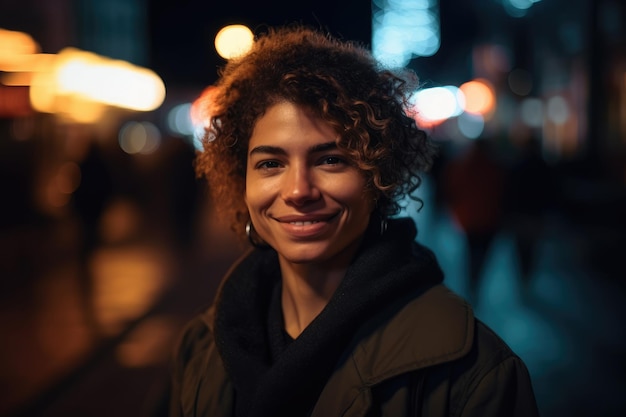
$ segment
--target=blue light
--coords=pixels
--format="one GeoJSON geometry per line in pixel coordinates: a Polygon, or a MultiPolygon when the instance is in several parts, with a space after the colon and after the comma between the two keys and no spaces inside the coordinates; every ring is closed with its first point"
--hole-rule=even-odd
{"type": "Polygon", "coordinates": [[[397,67],[405,67],[412,58],[432,56],[440,49],[439,0],[372,0],[372,47],[374,56],[386,65],[397,67]]]}

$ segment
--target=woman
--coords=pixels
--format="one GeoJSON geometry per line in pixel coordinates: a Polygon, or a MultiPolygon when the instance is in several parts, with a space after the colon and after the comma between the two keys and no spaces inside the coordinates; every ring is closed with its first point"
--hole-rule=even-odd
{"type": "Polygon", "coordinates": [[[405,99],[415,85],[414,80],[380,68],[365,49],[301,27],[275,29],[257,39],[251,52],[225,66],[217,84],[204,146],[196,167],[210,182],[214,200],[232,216],[234,229],[254,245],[229,271],[210,310],[192,321],[183,333],[176,359],[171,415],[196,416],[533,416],[538,414],[528,373],[522,361],[490,330],[473,317],[470,306],[442,286],[442,273],[432,252],[415,242],[416,228],[411,220],[390,218],[399,211],[399,202],[420,185],[419,173],[429,167],[434,153],[425,135],[407,113],[405,99]]]}

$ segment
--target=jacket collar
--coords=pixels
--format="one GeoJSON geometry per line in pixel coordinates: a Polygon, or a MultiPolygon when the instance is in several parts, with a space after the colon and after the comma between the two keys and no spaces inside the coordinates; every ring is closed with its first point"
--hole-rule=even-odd
{"type": "MultiPolygon", "coordinates": [[[[384,326],[378,328],[361,340],[353,355],[354,363],[365,385],[370,386],[378,383],[385,379],[410,371],[454,360],[468,353],[472,345],[474,334],[474,316],[470,305],[441,284],[432,288],[407,304],[384,326]],[[372,354],[375,352],[384,352],[384,354],[372,354]]],[[[369,329],[363,329],[364,333],[369,329]]]]}
{"type": "Polygon", "coordinates": [[[360,329],[353,341],[353,347],[349,349],[352,353],[341,362],[325,386],[311,415],[313,417],[324,417],[330,415],[366,415],[372,399],[371,388],[396,376],[428,367],[452,361],[464,356],[470,351],[474,337],[474,316],[470,306],[440,283],[408,302],[386,312],[360,329]]]}

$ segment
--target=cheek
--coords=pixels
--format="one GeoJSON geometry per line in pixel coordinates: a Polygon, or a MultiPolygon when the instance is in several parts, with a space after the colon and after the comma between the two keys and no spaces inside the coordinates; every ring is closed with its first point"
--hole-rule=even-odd
{"type": "Polygon", "coordinates": [[[366,183],[363,179],[359,178],[358,179],[354,179],[342,181],[335,189],[335,194],[336,198],[342,201],[346,204],[352,206],[353,210],[362,213],[371,213],[374,208],[374,203],[375,199],[372,192],[367,190],[366,183]],[[347,188],[346,184],[352,184],[347,188]]]}
{"type": "Polygon", "coordinates": [[[246,206],[251,213],[253,211],[256,204],[257,199],[254,192],[250,192],[251,188],[247,187],[244,193],[244,201],[246,206]]]}
{"type": "Polygon", "coordinates": [[[249,179],[246,183],[246,188],[244,192],[244,201],[250,212],[257,211],[270,203],[272,199],[272,187],[268,187],[266,183],[254,181],[249,179]]]}

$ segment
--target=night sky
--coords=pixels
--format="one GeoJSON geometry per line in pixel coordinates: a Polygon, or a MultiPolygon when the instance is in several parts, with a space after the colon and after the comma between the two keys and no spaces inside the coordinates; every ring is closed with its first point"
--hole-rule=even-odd
{"type": "MultiPolygon", "coordinates": [[[[299,22],[324,29],[339,37],[360,42],[367,46],[371,45],[371,0],[294,0],[287,3],[255,0],[145,0],[147,17],[145,62],[142,56],[140,64],[149,67],[162,77],[168,87],[203,87],[215,81],[218,68],[225,63],[214,50],[214,37],[224,25],[239,23],[247,25],[255,32],[265,27],[290,24],[299,22]]],[[[494,28],[486,22],[485,16],[497,14],[499,7],[484,8],[482,2],[471,2],[464,0],[439,0],[441,48],[433,57],[415,59],[410,65],[422,79],[445,84],[466,81],[468,74],[471,49],[476,40],[492,35],[494,28]]],[[[67,2],[63,8],[56,7],[54,3],[41,0],[0,0],[0,27],[28,32],[40,43],[44,52],[56,53],[62,48],[70,45],[117,58],[128,59],[117,55],[110,44],[107,51],[100,51],[81,37],[81,31],[89,31],[96,20],[82,21],[80,4],[91,4],[92,0],[78,0],[67,2]]],[[[503,26],[510,27],[509,22],[503,22],[503,26]]]]}
{"type": "Polygon", "coordinates": [[[242,23],[248,26],[254,31],[263,27],[288,24],[298,22],[326,29],[335,35],[369,45],[371,40],[371,9],[368,1],[350,0],[341,2],[325,0],[303,0],[293,1],[281,6],[273,6],[261,1],[225,1],[221,3],[203,0],[184,0],[173,2],[151,2],[149,13],[150,67],[162,77],[167,85],[208,85],[216,79],[217,70],[224,62],[216,53],[213,44],[214,38],[220,28],[228,24],[242,23]]]}

